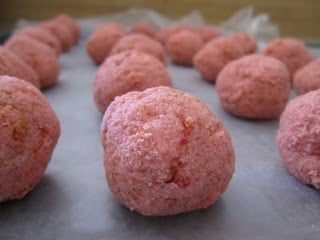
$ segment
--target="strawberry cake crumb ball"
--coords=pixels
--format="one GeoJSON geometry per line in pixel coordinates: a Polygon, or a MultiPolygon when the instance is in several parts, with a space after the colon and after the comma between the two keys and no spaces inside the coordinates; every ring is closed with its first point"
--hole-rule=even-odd
{"type": "Polygon", "coordinates": [[[175,63],[179,65],[192,66],[193,64],[193,58],[196,53],[200,50],[203,45],[203,41],[199,35],[193,32],[186,30],[184,30],[172,35],[167,42],[166,47],[167,53],[171,59],[173,63],[175,63]]]}
{"type": "Polygon", "coordinates": [[[77,44],[77,43],[79,40],[81,35],[81,31],[80,27],[76,21],[75,19],[68,15],[64,14],[60,14],[54,18],[54,21],[57,22],[62,25],[66,26],[67,30],[68,29],[72,36],[73,44],[77,44]]]}
{"type": "Polygon", "coordinates": [[[201,73],[203,79],[211,82],[215,82],[217,77],[219,73],[223,68],[226,64],[242,56],[243,56],[243,51],[239,44],[234,41],[230,38],[226,37],[219,37],[209,42],[199,50],[193,59],[193,64],[197,70],[201,73]]]}
{"type": "Polygon", "coordinates": [[[296,71],[308,63],[312,61],[312,57],[310,52],[303,42],[293,38],[282,38],[270,42],[263,51],[263,54],[274,57],[278,59],[284,63],[288,69],[292,78],[296,71]]]}
{"type": "Polygon", "coordinates": [[[239,44],[243,51],[244,55],[256,53],[257,49],[257,44],[256,40],[251,37],[246,33],[242,32],[235,34],[232,36],[231,37],[233,40],[239,44]]]}
{"type": "Polygon", "coordinates": [[[288,100],[290,91],[290,79],[288,71],[284,64],[278,60],[273,58],[261,55],[249,55],[234,61],[227,65],[220,73],[217,79],[216,85],[221,104],[225,110],[236,116],[251,119],[270,119],[279,117],[285,106],[288,100]]]}
{"type": "Polygon", "coordinates": [[[285,166],[287,167],[288,171],[305,184],[311,185],[320,190],[320,149],[319,145],[320,141],[320,90],[315,90],[300,96],[294,99],[288,104],[283,113],[280,120],[280,123],[277,135],[277,144],[285,166]]]}
{"type": "Polygon", "coordinates": [[[204,27],[199,27],[198,32],[204,43],[206,43],[214,39],[215,38],[220,37],[222,34],[218,28],[213,26],[202,26],[204,27]]]}
{"type": "Polygon", "coordinates": [[[154,38],[156,34],[156,30],[155,29],[151,24],[147,22],[142,21],[140,22],[136,22],[136,23],[132,25],[131,30],[132,33],[139,33],[147,35],[149,37],[154,38]]]}
{"type": "Polygon", "coordinates": [[[94,81],[93,93],[95,102],[101,113],[104,113],[109,104],[113,101],[115,97],[126,93],[130,91],[140,91],[148,88],[162,85],[167,86],[172,86],[171,79],[164,65],[159,60],[148,54],[134,50],[126,51],[111,56],[107,58],[97,71],[94,81]]]}
{"type": "Polygon", "coordinates": [[[37,185],[43,175],[54,149],[60,134],[60,126],[59,121],[51,107],[46,99],[37,88],[26,82],[16,78],[7,76],[0,76],[0,123],[1,121],[0,135],[0,202],[16,199],[21,199],[37,185]]]}
{"type": "Polygon", "coordinates": [[[104,150],[104,164],[107,182],[116,199],[125,206],[144,215],[151,215],[158,216],[171,215],[209,207],[224,193],[234,172],[235,156],[230,136],[224,126],[203,102],[187,93],[166,87],[154,87],[141,92],[131,92],[116,98],[107,110],[104,116],[101,127],[102,143],[104,150]]]}
{"type": "Polygon", "coordinates": [[[13,35],[5,44],[5,48],[11,51],[26,63],[32,68],[33,68],[38,75],[40,82],[40,88],[46,88],[54,86],[57,82],[60,68],[56,53],[51,48],[44,44],[27,36],[23,35],[13,35]]]}
{"type": "Polygon", "coordinates": [[[320,89],[320,59],[318,59],[311,62],[296,72],[293,79],[293,87],[297,94],[303,94],[310,91],[318,89],[320,89]]]}
{"type": "Polygon", "coordinates": [[[111,51],[111,54],[114,54],[129,50],[135,50],[143,52],[151,55],[157,58],[164,63],[165,63],[166,60],[165,51],[163,47],[160,43],[153,39],[142,34],[135,34],[135,33],[126,36],[120,39],[114,46],[111,51]]]}
{"type": "Polygon", "coordinates": [[[96,29],[87,41],[86,45],[86,49],[88,54],[95,63],[99,65],[100,64],[104,61],[106,57],[108,57],[113,47],[120,39],[126,35],[126,31],[125,30],[121,25],[113,23],[108,23],[98,26],[96,29]]]}

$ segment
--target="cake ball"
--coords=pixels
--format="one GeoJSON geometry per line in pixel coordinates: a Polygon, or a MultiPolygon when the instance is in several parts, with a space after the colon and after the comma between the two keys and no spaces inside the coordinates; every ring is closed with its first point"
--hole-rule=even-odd
{"type": "Polygon", "coordinates": [[[198,32],[204,43],[206,43],[216,38],[221,36],[222,35],[219,29],[213,26],[203,26],[198,29],[198,32]]]}
{"type": "Polygon", "coordinates": [[[320,141],[320,89],[309,92],[294,99],[287,105],[281,117],[277,137],[277,144],[284,163],[290,173],[294,175],[298,179],[305,184],[311,185],[320,190],[320,149],[319,145],[320,141]]]}
{"type": "Polygon", "coordinates": [[[55,54],[60,54],[62,50],[62,47],[60,42],[57,38],[57,37],[53,35],[50,31],[42,27],[32,26],[34,27],[26,27],[18,31],[16,34],[21,34],[26,35],[41,42],[45,44],[51,48],[57,53],[55,54]]]}
{"type": "Polygon", "coordinates": [[[177,26],[169,25],[171,26],[166,26],[162,28],[156,33],[155,38],[158,41],[164,46],[166,45],[166,43],[172,34],[176,33],[178,28],[177,26]]]}
{"type": "Polygon", "coordinates": [[[104,113],[106,109],[116,96],[118,96],[134,90],[139,91],[152,87],[161,85],[168,86],[172,85],[171,79],[164,65],[156,58],[148,54],[134,50],[129,50],[111,56],[107,58],[97,71],[94,80],[93,94],[96,105],[100,112],[104,113]]]}
{"type": "Polygon", "coordinates": [[[16,199],[21,199],[37,185],[43,175],[54,149],[60,134],[60,126],[59,121],[53,110],[46,99],[39,90],[29,83],[14,77],[4,76],[0,76],[0,119],[1,123],[0,134],[0,202],[16,199]]]}
{"type": "Polygon", "coordinates": [[[262,55],[248,55],[230,63],[222,70],[218,76],[216,84],[218,96],[224,109],[235,116],[252,119],[268,119],[277,118],[283,110],[288,100],[290,91],[290,78],[288,70],[282,62],[274,58],[262,55]]]}
{"type": "Polygon", "coordinates": [[[166,60],[165,51],[161,44],[154,40],[142,34],[130,34],[120,39],[114,46],[111,51],[111,54],[119,53],[124,51],[131,50],[135,50],[143,52],[151,55],[157,58],[164,63],[165,63],[166,60]]]}
{"type": "Polygon", "coordinates": [[[5,44],[5,48],[11,51],[31,67],[38,75],[40,83],[41,88],[47,88],[53,86],[57,83],[59,72],[59,63],[56,55],[54,51],[46,45],[27,36],[17,35],[10,38],[5,44]]]}
{"type": "Polygon", "coordinates": [[[293,82],[293,87],[297,94],[303,94],[310,91],[315,90],[320,88],[320,59],[318,59],[311,62],[297,71],[294,75],[293,82]]]}
{"type": "Polygon", "coordinates": [[[196,53],[200,50],[203,45],[203,41],[201,37],[197,34],[193,32],[186,30],[184,30],[172,35],[167,42],[166,47],[167,53],[172,61],[173,62],[179,65],[193,66],[193,58],[196,53]]]}
{"type": "Polygon", "coordinates": [[[115,44],[117,42],[123,37],[127,34],[126,33],[124,29],[121,25],[110,23],[106,24],[104,24],[96,28],[96,30],[91,35],[88,39],[86,45],[86,49],[88,54],[96,64],[101,64],[104,60],[107,56],[108,57],[112,48],[115,44]]]}
{"type": "Polygon", "coordinates": [[[17,56],[9,50],[1,46],[0,47],[0,75],[7,75],[19,78],[28,82],[34,85],[35,87],[40,88],[40,82],[37,73],[27,64],[17,56]]]}
{"type": "Polygon", "coordinates": [[[276,58],[283,62],[287,67],[290,73],[291,78],[297,70],[305,65],[311,61],[312,61],[312,57],[309,51],[302,41],[292,38],[281,38],[276,40],[272,41],[267,45],[263,51],[263,54],[276,58]]]}
{"type": "Polygon", "coordinates": [[[226,64],[242,56],[243,52],[240,46],[234,41],[230,38],[224,37],[219,37],[209,42],[197,52],[193,59],[193,64],[196,69],[202,74],[202,78],[210,82],[215,82],[217,77],[219,73],[223,68],[226,64]]]}
{"type": "Polygon", "coordinates": [[[62,51],[65,52],[69,51],[72,46],[74,43],[74,39],[72,34],[66,26],[56,21],[52,20],[48,20],[41,23],[39,26],[44,28],[50,31],[59,41],[62,47],[62,51]]]}
{"type": "Polygon", "coordinates": [[[131,30],[132,33],[139,33],[147,35],[149,37],[154,38],[156,33],[156,31],[154,27],[149,23],[148,22],[140,21],[141,22],[136,22],[136,23],[132,25],[131,30]]]}
{"type": "Polygon", "coordinates": [[[242,32],[239,33],[235,34],[234,35],[230,37],[239,44],[243,51],[244,55],[256,53],[257,49],[257,44],[256,40],[251,37],[246,33],[242,32]]]}
{"type": "Polygon", "coordinates": [[[116,98],[111,104],[104,115],[101,128],[102,136],[102,143],[104,150],[104,164],[107,182],[111,191],[117,200],[125,206],[144,215],[153,215],[157,216],[172,215],[193,210],[206,208],[214,203],[225,191],[234,171],[235,157],[230,135],[212,111],[199,99],[187,93],[166,87],[154,87],[141,92],[131,92],[116,98]]]}
{"type": "Polygon", "coordinates": [[[61,14],[57,16],[52,20],[59,23],[60,24],[65,26],[72,34],[73,44],[75,44],[79,41],[81,33],[81,31],[80,27],[76,21],[75,19],[68,15],[64,14],[61,14]]]}

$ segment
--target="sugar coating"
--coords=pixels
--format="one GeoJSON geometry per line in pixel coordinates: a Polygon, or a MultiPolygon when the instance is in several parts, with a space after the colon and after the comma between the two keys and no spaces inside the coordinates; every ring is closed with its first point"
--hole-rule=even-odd
{"type": "Polygon", "coordinates": [[[69,51],[73,45],[74,43],[74,38],[72,34],[66,25],[62,24],[57,21],[53,20],[49,20],[47,21],[43,21],[39,26],[44,28],[48,30],[59,40],[62,47],[62,51],[65,52],[69,51]]]}
{"type": "Polygon", "coordinates": [[[306,47],[303,42],[293,38],[282,38],[271,41],[263,50],[263,54],[274,57],[278,59],[284,63],[288,69],[291,76],[292,77],[296,71],[311,61],[312,61],[312,57],[309,50],[306,47]]]}
{"type": "Polygon", "coordinates": [[[16,78],[7,76],[0,76],[0,124],[1,122],[0,134],[0,202],[15,199],[21,199],[37,185],[44,173],[60,134],[60,126],[59,121],[46,99],[37,88],[26,82],[16,78]]]}
{"type": "Polygon", "coordinates": [[[226,189],[234,171],[235,157],[230,135],[218,119],[203,102],[187,93],[166,87],[154,87],[141,92],[131,92],[116,98],[107,110],[103,119],[101,129],[104,152],[104,163],[107,181],[110,189],[116,198],[125,206],[144,215],[172,215],[199,209],[206,208],[214,203],[226,189]]]}
{"type": "Polygon", "coordinates": [[[290,79],[288,71],[284,64],[280,61],[271,57],[254,54],[243,57],[228,64],[220,73],[217,79],[216,86],[220,101],[224,109],[236,116],[241,117],[255,119],[269,119],[278,117],[283,110],[288,100],[290,91],[290,79]]]}
{"type": "Polygon", "coordinates": [[[126,33],[123,27],[113,24],[105,24],[100,26],[94,31],[94,32],[88,39],[86,44],[86,48],[87,52],[92,59],[96,64],[100,64],[104,61],[106,57],[108,57],[113,47],[120,39],[126,35],[126,33]]]}
{"type": "Polygon", "coordinates": [[[77,44],[77,43],[79,40],[81,35],[81,31],[80,27],[76,21],[75,19],[68,15],[64,14],[60,14],[53,19],[53,20],[58,23],[67,27],[72,36],[73,44],[77,44]]]}
{"type": "Polygon", "coordinates": [[[320,59],[316,59],[303,67],[297,71],[294,75],[293,82],[293,87],[295,91],[299,94],[303,94],[310,91],[315,90],[320,88],[320,59]]]}
{"type": "Polygon", "coordinates": [[[56,36],[54,35],[48,30],[42,27],[32,26],[34,27],[27,27],[23,28],[16,33],[17,34],[24,34],[45,44],[51,48],[57,53],[55,54],[60,54],[62,50],[62,47],[60,42],[56,36]]]}
{"type": "Polygon", "coordinates": [[[111,54],[119,53],[125,51],[130,50],[134,50],[141,51],[145,53],[149,54],[157,58],[164,63],[166,62],[165,50],[164,49],[160,43],[159,43],[155,40],[151,38],[146,36],[147,35],[133,33],[122,38],[115,44],[111,51],[111,54]]]}
{"type": "Polygon", "coordinates": [[[167,53],[171,59],[174,63],[182,65],[191,66],[193,65],[193,58],[196,53],[200,50],[204,43],[203,42],[202,38],[197,34],[193,32],[186,30],[184,30],[179,32],[172,35],[167,42],[166,47],[167,53]]]}
{"type": "Polygon", "coordinates": [[[202,26],[204,27],[199,27],[198,32],[204,43],[206,43],[216,38],[221,36],[222,34],[220,30],[216,27],[212,26],[202,26]]]}
{"type": "Polygon", "coordinates": [[[242,32],[238,33],[237,33],[231,36],[231,38],[239,44],[243,51],[245,55],[250,54],[256,53],[257,49],[257,44],[256,40],[251,37],[246,33],[242,32]]]}
{"type": "Polygon", "coordinates": [[[106,59],[104,63],[98,69],[94,79],[93,93],[95,102],[100,112],[104,113],[106,109],[116,96],[119,96],[130,91],[140,91],[152,87],[161,85],[172,86],[171,79],[164,65],[159,60],[148,54],[134,50],[130,50],[113,55],[106,59]]]}
{"type": "Polygon", "coordinates": [[[19,78],[28,82],[34,85],[35,87],[40,88],[40,83],[39,78],[36,72],[27,64],[17,56],[9,50],[1,46],[0,47],[0,75],[7,75],[19,78]]]}
{"type": "Polygon", "coordinates": [[[141,22],[137,22],[132,25],[131,30],[132,33],[139,33],[147,35],[149,37],[154,38],[156,34],[156,31],[154,27],[149,23],[144,21],[139,21],[141,22]]]}
{"type": "Polygon", "coordinates": [[[240,46],[234,41],[230,38],[224,37],[218,37],[209,42],[197,52],[193,59],[193,64],[195,68],[199,71],[204,79],[210,82],[215,82],[217,77],[219,73],[223,68],[226,64],[242,56],[243,52],[240,46]]]}
{"type": "Polygon", "coordinates": [[[277,144],[285,166],[287,167],[288,171],[305,184],[311,185],[320,190],[320,149],[319,145],[320,141],[320,90],[315,90],[300,96],[294,99],[288,104],[283,113],[280,120],[280,123],[277,135],[277,144]]]}
{"type": "Polygon", "coordinates": [[[11,51],[31,67],[38,75],[40,82],[41,88],[47,88],[53,86],[57,83],[60,68],[56,54],[53,50],[44,44],[27,36],[17,35],[10,38],[5,44],[5,48],[11,51]]]}

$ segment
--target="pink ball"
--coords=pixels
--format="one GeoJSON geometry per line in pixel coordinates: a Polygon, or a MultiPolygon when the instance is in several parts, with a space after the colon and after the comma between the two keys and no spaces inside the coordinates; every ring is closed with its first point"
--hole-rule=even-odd
{"type": "Polygon", "coordinates": [[[9,200],[22,198],[37,185],[44,173],[60,134],[60,126],[59,121],[46,99],[37,88],[26,82],[16,78],[7,76],[0,76],[0,117],[2,125],[0,129],[0,202],[9,200]]]}
{"type": "Polygon", "coordinates": [[[221,36],[222,35],[219,29],[213,26],[203,26],[198,29],[198,32],[204,43],[206,43],[216,38],[221,36]]]}
{"type": "Polygon", "coordinates": [[[273,58],[261,55],[249,55],[229,63],[220,73],[216,81],[217,91],[223,108],[234,115],[240,117],[255,119],[266,119],[275,118],[279,116],[283,110],[288,100],[290,91],[290,81],[289,74],[284,64],[278,60],[273,58]]]}
{"type": "Polygon", "coordinates": [[[80,27],[76,21],[75,19],[68,15],[64,14],[60,14],[53,19],[56,23],[57,22],[62,25],[66,26],[66,27],[71,34],[72,36],[73,44],[76,44],[79,40],[81,35],[81,31],[80,27]]]}
{"type": "Polygon", "coordinates": [[[235,157],[230,135],[217,118],[203,102],[187,93],[166,87],[154,87],[141,92],[131,92],[116,98],[107,110],[103,119],[101,129],[104,152],[104,163],[108,185],[117,200],[130,209],[145,215],[172,215],[199,209],[206,208],[214,203],[226,189],[234,171],[235,157]]]}
{"type": "Polygon", "coordinates": [[[239,44],[243,51],[244,55],[256,53],[257,49],[257,44],[256,40],[251,37],[246,33],[242,32],[238,33],[237,33],[230,37],[235,41],[235,42],[239,44]]]}
{"type": "Polygon", "coordinates": [[[300,96],[292,100],[285,109],[281,117],[277,138],[277,144],[285,166],[287,167],[288,171],[305,184],[311,185],[320,190],[320,149],[319,145],[320,141],[320,90],[315,90],[300,96]]]}
{"type": "Polygon", "coordinates": [[[154,38],[156,33],[156,31],[154,27],[150,24],[148,22],[140,21],[141,22],[137,22],[132,25],[131,30],[132,33],[137,33],[144,34],[149,37],[154,38]]]}

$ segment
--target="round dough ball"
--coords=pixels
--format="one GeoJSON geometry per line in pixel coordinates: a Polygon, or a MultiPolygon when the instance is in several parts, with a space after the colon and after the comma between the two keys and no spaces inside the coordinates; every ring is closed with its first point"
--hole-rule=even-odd
{"type": "Polygon", "coordinates": [[[193,58],[196,53],[200,50],[203,45],[203,41],[199,35],[193,32],[186,30],[184,30],[172,35],[167,42],[166,47],[167,52],[172,61],[173,62],[179,65],[193,66],[193,58]]]}
{"type": "Polygon", "coordinates": [[[156,33],[156,31],[154,27],[150,24],[147,22],[142,21],[140,22],[136,22],[136,23],[132,25],[131,30],[132,33],[139,33],[144,34],[151,38],[154,38],[156,33]]]}
{"type": "Polygon", "coordinates": [[[196,69],[201,73],[203,79],[211,82],[215,82],[217,77],[219,73],[223,68],[226,64],[242,56],[243,52],[239,45],[240,44],[235,43],[231,38],[223,37],[219,37],[209,42],[197,52],[193,59],[193,64],[196,69]]]}
{"type": "Polygon", "coordinates": [[[290,173],[304,183],[309,185],[313,185],[315,188],[320,189],[320,149],[319,145],[320,141],[320,90],[315,90],[300,96],[292,100],[285,109],[281,117],[277,138],[277,144],[285,166],[286,166],[290,173]]]}
{"type": "Polygon", "coordinates": [[[106,59],[104,63],[98,68],[94,81],[94,99],[97,106],[101,113],[104,113],[106,109],[116,96],[118,96],[134,90],[139,91],[152,87],[161,85],[168,86],[172,86],[171,79],[164,65],[159,60],[148,54],[134,50],[126,51],[113,55],[106,59]]]}
{"type": "Polygon", "coordinates": [[[239,44],[243,51],[244,55],[256,53],[257,49],[257,44],[256,40],[251,37],[246,33],[242,32],[239,33],[235,34],[234,35],[230,37],[239,44]]]}
{"type": "Polygon", "coordinates": [[[125,206],[144,215],[172,215],[199,209],[206,208],[214,203],[226,189],[233,174],[235,161],[234,152],[230,136],[224,126],[203,102],[187,93],[166,87],[154,87],[141,92],[131,92],[115,99],[105,113],[101,126],[102,138],[102,143],[104,150],[104,163],[107,181],[110,189],[116,198],[125,206]]]}
{"type": "Polygon", "coordinates": [[[11,51],[31,67],[38,75],[40,82],[41,88],[46,88],[54,86],[57,82],[60,68],[58,60],[56,55],[54,51],[46,45],[27,36],[18,35],[12,37],[5,43],[5,47],[11,51]]]}
{"type": "Polygon", "coordinates": [[[318,59],[311,62],[300,69],[295,73],[293,80],[293,87],[295,91],[299,94],[303,94],[307,92],[315,90],[320,88],[320,59],[318,59]]]}
{"type": "Polygon", "coordinates": [[[221,36],[222,35],[219,29],[213,26],[203,26],[198,29],[198,32],[204,43],[206,43],[216,38],[221,36]]]}
{"type": "Polygon", "coordinates": [[[193,32],[198,33],[197,30],[193,25],[189,24],[184,24],[178,26],[172,25],[161,28],[156,34],[155,38],[164,46],[166,46],[167,42],[172,35],[177,33],[181,31],[187,30],[193,32]]]}
{"type": "Polygon", "coordinates": [[[88,54],[96,64],[100,64],[104,61],[106,57],[108,57],[113,47],[120,39],[126,35],[126,33],[122,26],[117,24],[110,23],[98,26],[92,35],[91,35],[87,41],[86,45],[86,49],[88,54]]]}
{"type": "Polygon", "coordinates": [[[67,27],[70,33],[71,32],[72,34],[73,44],[77,44],[77,43],[79,40],[81,35],[81,31],[80,27],[76,21],[75,19],[68,15],[64,14],[61,14],[57,16],[52,20],[56,22],[57,22],[61,25],[63,25],[67,27]]]}
{"type": "Polygon", "coordinates": [[[1,124],[0,133],[0,202],[15,199],[21,199],[37,185],[43,175],[54,149],[60,134],[60,126],[59,121],[51,107],[46,99],[37,88],[26,82],[16,78],[7,76],[0,76],[0,120],[1,124]]]}
{"type": "Polygon", "coordinates": [[[216,85],[221,104],[225,110],[236,116],[245,118],[256,119],[268,119],[277,118],[284,109],[289,97],[290,89],[290,79],[288,71],[284,64],[279,60],[263,55],[248,55],[230,63],[221,71],[217,79],[216,85]]]}
{"type": "Polygon", "coordinates": [[[311,61],[312,61],[312,57],[309,51],[302,41],[292,38],[282,38],[270,42],[263,51],[263,54],[274,57],[278,59],[284,63],[288,69],[291,76],[292,77],[297,70],[305,65],[311,61]]]}
{"type": "Polygon", "coordinates": [[[56,21],[52,20],[48,20],[41,23],[39,26],[44,28],[50,31],[59,41],[62,47],[62,51],[65,52],[69,51],[73,45],[74,43],[74,39],[72,34],[66,26],[67,25],[62,25],[62,24],[56,21]]]}
{"type": "Polygon", "coordinates": [[[17,56],[9,50],[5,48],[0,46],[0,75],[7,75],[19,78],[28,82],[34,85],[35,87],[40,88],[40,83],[39,78],[36,72],[27,64],[17,56]]]}
{"type": "Polygon", "coordinates": [[[114,46],[111,51],[111,54],[119,53],[124,51],[131,50],[135,50],[143,52],[151,55],[157,58],[164,63],[165,63],[166,60],[165,51],[161,44],[151,38],[146,36],[142,34],[130,34],[120,39],[114,46]]]}
{"type": "Polygon", "coordinates": [[[52,50],[56,52],[57,55],[61,53],[62,49],[61,43],[60,42],[57,38],[57,37],[53,35],[50,31],[46,29],[41,27],[34,26],[32,27],[26,27],[18,31],[16,34],[23,34],[28,36],[45,44],[49,47],[53,49],[52,50]]]}

